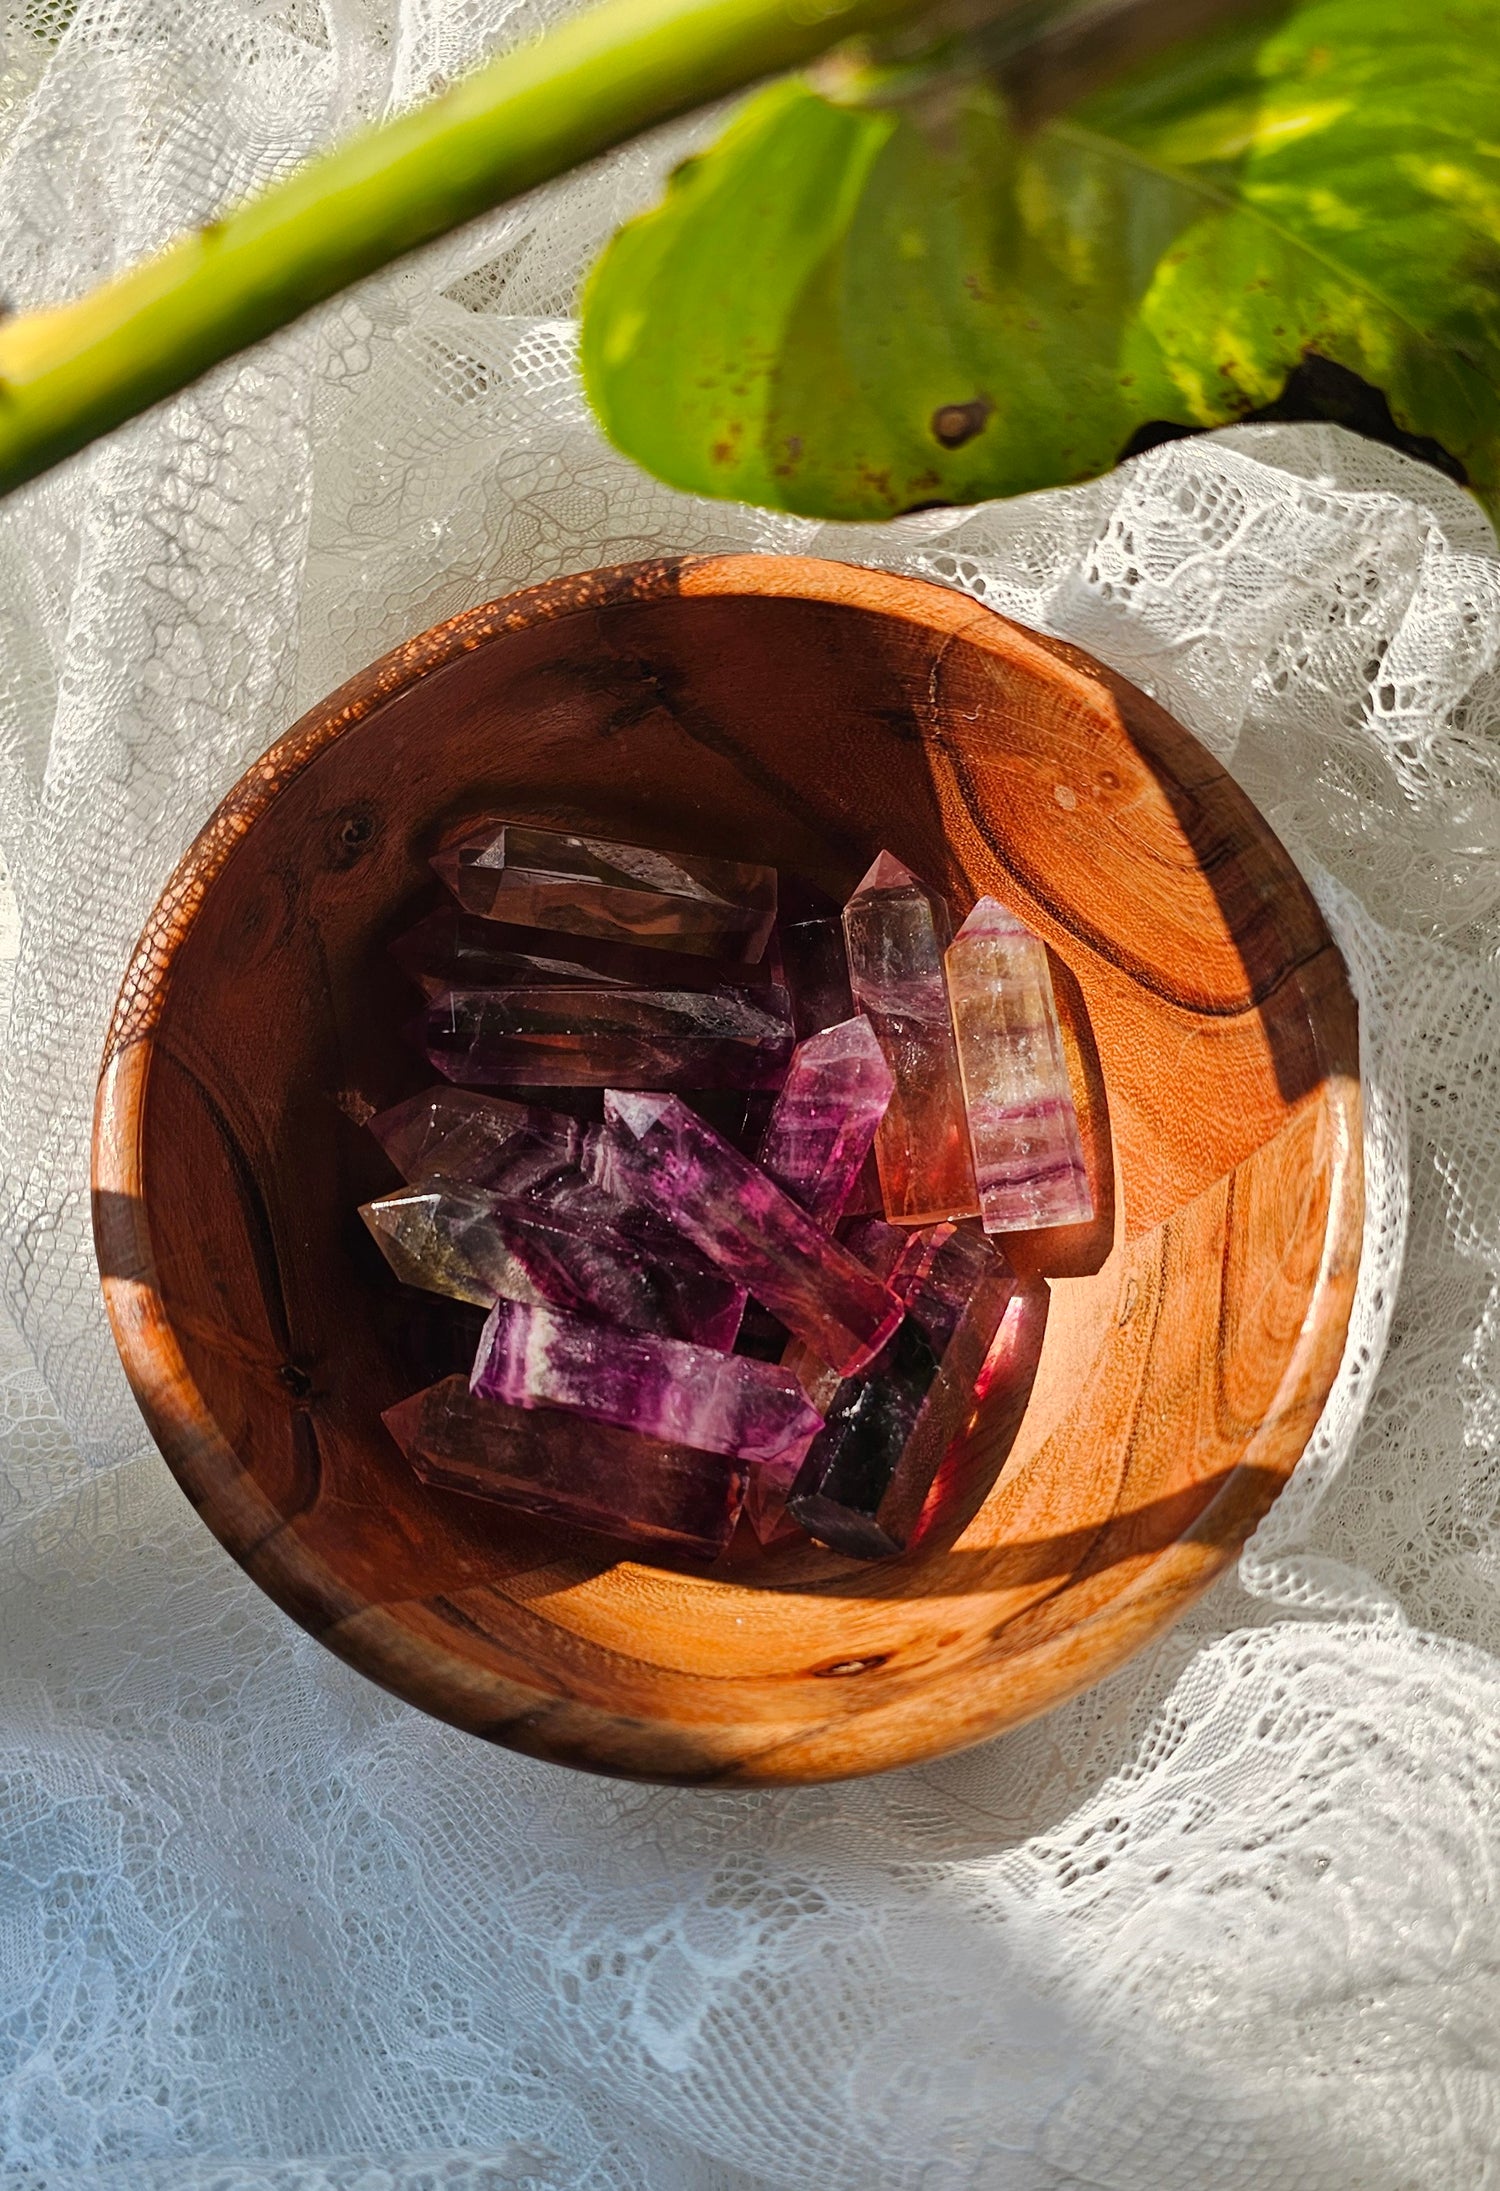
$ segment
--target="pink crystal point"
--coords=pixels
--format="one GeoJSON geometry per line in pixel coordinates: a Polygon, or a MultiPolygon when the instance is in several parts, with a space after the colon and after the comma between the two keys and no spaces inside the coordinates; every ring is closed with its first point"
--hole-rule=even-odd
{"type": "Polygon", "coordinates": [[[604,1183],[652,1205],[709,1258],[842,1373],[853,1373],[871,1360],[899,1324],[902,1307],[885,1285],[834,1241],[756,1165],[736,1151],[675,1096],[608,1091],[605,1098],[604,1183]]]}
{"type": "Polygon", "coordinates": [[[874,1141],[888,1219],[909,1224],[977,1213],[978,1208],[952,1022],[943,975],[943,951],[951,929],[945,902],[887,851],[881,851],[843,911],[852,995],[871,1023],[894,1076],[895,1090],[874,1141]]]}
{"type": "Polygon", "coordinates": [[[777,913],[776,871],[763,865],[671,853],[628,843],[491,818],[474,823],[448,840],[433,859],[433,867],[466,911],[515,924],[694,953],[757,961],[762,955],[777,913]]]}
{"type": "Polygon", "coordinates": [[[382,1418],[421,1481],[585,1529],[712,1558],[724,1549],[739,1517],[747,1483],[744,1465],[553,1409],[522,1410],[475,1398],[462,1376],[451,1376],[386,1410],[382,1418]]]}
{"type": "Polygon", "coordinates": [[[978,902],[946,953],[946,970],[984,1228],[989,1232],[1009,1232],[1088,1221],[1093,1209],[1045,946],[1008,908],[988,896],[978,902]]]}
{"type": "Polygon", "coordinates": [[[779,1088],[794,1046],[789,1001],[781,989],[729,986],[693,991],[538,986],[447,991],[431,1002],[420,1034],[430,1063],[454,1081],[493,1086],[617,1086],[756,1090],[779,1088]]]}
{"type": "Polygon", "coordinates": [[[804,1448],[823,1422],[794,1375],[780,1367],[654,1335],[627,1332],[547,1307],[502,1300],[494,1306],[480,1342],[470,1386],[478,1396],[525,1408],[556,1407],[653,1437],[744,1460],[781,1461],[804,1448]]]}
{"type": "Polygon", "coordinates": [[[848,1203],[892,1094],[894,1079],[869,1021],[857,1016],[804,1040],[795,1052],[762,1140],[758,1159],[762,1169],[825,1228],[831,1229],[848,1203]]]}

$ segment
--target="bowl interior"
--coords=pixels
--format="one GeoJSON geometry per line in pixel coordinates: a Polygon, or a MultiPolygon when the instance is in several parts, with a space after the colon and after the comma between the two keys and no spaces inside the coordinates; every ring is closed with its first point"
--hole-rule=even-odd
{"type": "Polygon", "coordinates": [[[727,557],[590,574],[470,614],[398,650],[306,718],[237,787],[186,859],[141,942],[109,1041],[96,1142],[97,1227],[107,1294],[126,1363],[163,1452],[224,1544],[296,1618],[361,1669],[428,1709],[494,1738],[570,1763],[658,1778],[773,1780],[871,1770],[938,1753],[1031,1715],[1114,1664],[1209,1581],[1272,1499],[1305,1443],[1339,1364],[1361,1225],[1356,1027],[1342,964],[1287,855],[1212,759],[1158,707],[1078,653],[1022,632],[947,590],[834,565],[727,557]],[[1101,1213],[1095,1225],[1026,1241],[1026,1408],[987,1402],[950,1459],[925,1537],[900,1561],[864,1567],[808,1546],[714,1570],[633,1560],[608,1543],[420,1485],[378,1420],[394,1399],[463,1362],[464,1313],[396,1288],[355,1212],[394,1175],[347,1105],[392,1102],[433,1078],[399,1033],[415,1002],[383,946],[434,901],[428,855],[447,826],[480,806],[677,849],[772,860],[846,892],[882,845],[948,891],[960,915],[985,890],[1010,900],[1050,944],[1101,1213]]]}

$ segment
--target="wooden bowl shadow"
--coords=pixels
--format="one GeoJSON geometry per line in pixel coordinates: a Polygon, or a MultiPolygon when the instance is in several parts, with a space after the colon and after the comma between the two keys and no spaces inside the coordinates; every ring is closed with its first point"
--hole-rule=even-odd
{"type": "Polygon", "coordinates": [[[152,1432],[190,1499],[244,1568],[331,1650],[411,1701],[481,1735],[562,1762],[650,1779],[767,1783],[900,1766],[994,1734],[1097,1679],[1177,1615],[1229,1560],[1295,1465],[1335,1377],[1346,1332],[1362,1232],[1357,1027],[1342,963],[1291,861],[1220,767],[1161,708],[1089,659],[928,584],[798,559],[724,557],[644,565],[557,582],[465,615],[395,651],[307,715],[230,793],[170,882],[130,965],[105,1052],[95,1136],[96,1238],[114,1332],[152,1432]],[[431,900],[427,856],[443,827],[484,805],[679,848],[762,855],[845,890],[884,843],[966,906],[986,890],[1010,901],[1048,943],[1100,1207],[1096,1223],[1017,1246],[1028,1282],[1015,1313],[1016,1377],[996,1380],[949,1456],[909,1553],[868,1568],[808,1546],[738,1568],[634,1561],[607,1544],[419,1485],[381,1426],[380,1409],[463,1356],[462,1318],[393,1286],[354,1212],[392,1176],[339,1101],[392,1102],[426,1077],[397,1037],[413,996],[382,944],[431,900]]]}

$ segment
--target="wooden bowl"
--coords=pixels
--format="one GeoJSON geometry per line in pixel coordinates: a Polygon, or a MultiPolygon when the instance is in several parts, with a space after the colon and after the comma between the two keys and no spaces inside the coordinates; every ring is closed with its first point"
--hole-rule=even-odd
{"type": "Polygon", "coordinates": [[[557,581],[463,615],[395,650],[305,717],[235,787],[189,851],[150,919],[125,980],[103,1061],[94,1151],[97,1250],[116,1341],[151,1430],[183,1488],[228,1550],[294,1619],[373,1680],[461,1727],[554,1761],[655,1780],[768,1784],[900,1767],[994,1735],[1099,1678],[1180,1613],[1226,1564],[1287,1479],[1330,1391],[1345,1340],[1363,1224],[1356,1016],[1340,958],[1291,860],[1220,766],[1160,707],[1077,650],[1024,631],[949,589],[840,565],[763,556],[644,563],[557,581]],[[986,1402],[953,1454],[923,1539],[898,1561],[862,1566],[809,1546],[718,1569],[638,1562],[611,1544],[420,1485],[383,1429],[379,1411],[453,1362],[452,1314],[394,1286],[355,1214],[394,1175],[338,1105],[345,1090],[385,1104],[430,1079],[396,1032],[413,1008],[383,944],[431,901],[427,852],[458,815],[483,806],[676,848],[769,859],[847,889],[882,845],[948,890],[960,914],[986,890],[1013,903],[1051,946],[1103,1216],[1093,1229],[1033,1237],[1023,1343],[1040,1350],[1025,1407],[986,1402]]]}

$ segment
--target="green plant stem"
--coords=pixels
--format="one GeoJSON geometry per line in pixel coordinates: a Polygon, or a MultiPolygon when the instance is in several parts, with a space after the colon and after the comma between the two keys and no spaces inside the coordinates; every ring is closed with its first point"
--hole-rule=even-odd
{"type": "Polygon", "coordinates": [[[176,241],[164,253],[73,302],[0,325],[0,494],[23,483],[363,276],[425,242],[654,126],[776,71],[797,65],[850,35],[891,27],[923,14],[932,0],[605,0],[532,43],[487,64],[417,111],[362,134],[227,215],[176,241]]]}

